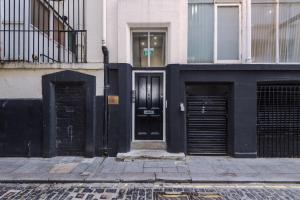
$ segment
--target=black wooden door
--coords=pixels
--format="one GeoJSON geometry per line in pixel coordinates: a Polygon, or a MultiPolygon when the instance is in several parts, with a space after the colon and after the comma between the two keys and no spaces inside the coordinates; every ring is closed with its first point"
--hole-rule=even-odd
{"type": "Polygon", "coordinates": [[[56,144],[57,152],[57,156],[83,156],[85,151],[85,129],[86,125],[85,123],[86,119],[85,96],[85,91],[82,83],[60,83],[55,85],[56,116],[57,130],[56,144]]]}
{"type": "Polygon", "coordinates": [[[136,94],[135,99],[135,140],[163,140],[163,95],[164,97],[163,90],[163,74],[159,73],[136,73],[135,78],[135,90],[136,94]]]}

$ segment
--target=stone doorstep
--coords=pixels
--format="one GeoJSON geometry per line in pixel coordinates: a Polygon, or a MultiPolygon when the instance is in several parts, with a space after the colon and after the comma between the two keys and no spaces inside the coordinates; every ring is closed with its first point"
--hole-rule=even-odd
{"type": "Polygon", "coordinates": [[[135,141],[131,143],[131,149],[134,150],[166,150],[166,142],[160,141],[150,141],[152,142],[146,141],[135,141]]]}
{"type": "Polygon", "coordinates": [[[131,150],[130,152],[126,153],[118,153],[116,159],[120,161],[132,160],[143,159],[165,160],[185,160],[185,154],[183,153],[169,153],[164,150],[131,150]]]}

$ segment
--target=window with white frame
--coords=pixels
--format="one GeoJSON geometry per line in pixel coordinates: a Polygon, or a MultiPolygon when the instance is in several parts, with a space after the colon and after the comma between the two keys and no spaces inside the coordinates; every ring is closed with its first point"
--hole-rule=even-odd
{"type": "Polygon", "coordinates": [[[188,63],[204,63],[225,62],[233,63],[241,61],[241,24],[240,1],[236,0],[228,1],[230,0],[189,0],[188,13],[189,18],[188,23],[188,63]]]}
{"type": "Polygon", "coordinates": [[[140,30],[133,30],[132,33],[132,62],[134,67],[164,67],[165,65],[165,61],[166,41],[166,31],[155,30],[151,31],[144,30],[138,31],[140,30]]]}
{"type": "Polygon", "coordinates": [[[256,63],[300,63],[300,0],[252,0],[252,60],[256,63]]]}

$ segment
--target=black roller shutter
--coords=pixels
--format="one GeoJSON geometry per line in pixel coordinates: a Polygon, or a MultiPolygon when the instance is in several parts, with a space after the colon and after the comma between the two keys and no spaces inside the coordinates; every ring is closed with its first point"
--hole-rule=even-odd
{"type": "Polygon", "coordinates": [[[188,95],[187,98],[187,153],[190,155],[227,155],[227,111],[228,113],[227,104],[227,96],[206,96],[188,95]]]}

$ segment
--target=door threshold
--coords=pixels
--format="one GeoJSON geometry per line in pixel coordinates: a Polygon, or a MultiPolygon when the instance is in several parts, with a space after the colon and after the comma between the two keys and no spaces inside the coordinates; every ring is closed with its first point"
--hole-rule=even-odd
{"type": "Polygon", "coordinates": [[[126,153],[118,153],[117,156],[117,160],[123,161],[134,160],[144,159],[167,160],[185,160],[185,154],[183,153],[168,153],[167,151],[163,150],[131,150],[130,152],[126,153]]]}
{"type": "Polygon", "coordinates": [[[162,141],[133,141],[131,144],[131,150],[166,150],[166,142],[162,141]]]}

